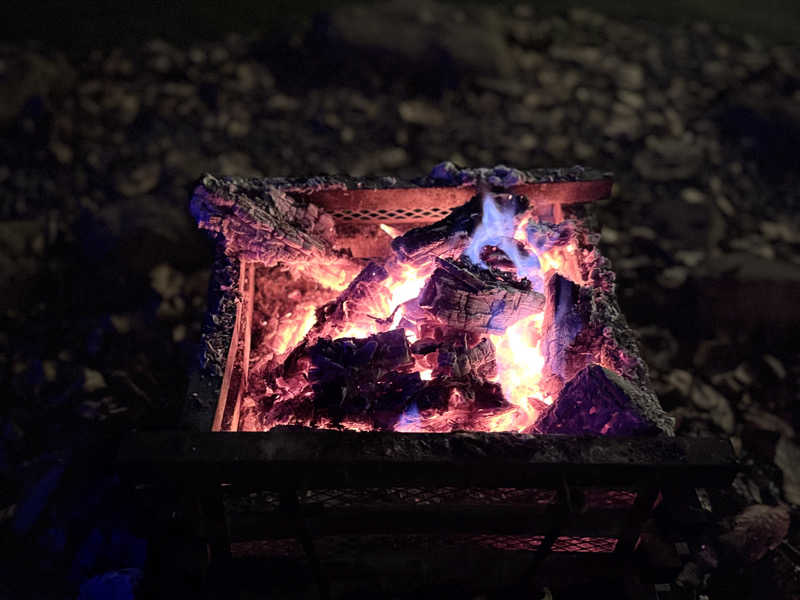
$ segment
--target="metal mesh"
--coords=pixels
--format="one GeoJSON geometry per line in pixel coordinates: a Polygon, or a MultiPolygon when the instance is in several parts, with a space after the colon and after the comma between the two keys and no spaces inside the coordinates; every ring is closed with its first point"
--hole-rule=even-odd
{"type": "Polygon", "coordinates": [[[320,503],[330,507],[340,507],[364,505],[415,505],[419,506],[453,504],[518,504],[545,505],[554,502],[556,495],[554,490],[509,488],[470,488],[443,487],[439,488],[385,488],[308,490],[300,499],[301,503],[308,504],[320,503]]]}
{"type": "Polygon", "coordinates": [[[383,209],[371,209],[355,210],[343,209],[337,210],[331,213],[334,219],[341,221],[384,222],[405,222],[414,221],[431,222],[439,220],[448,215],[452,209],[444,208],[431,207],[429,208],[405,208],[383,209]]]}
{"type": "Polygon", "coordinates": [[[592,509],[617,508],[623,508],[632,506],[635,501],[637,494],[633,491],[599,488],[586,488],[582,490],[586,507],[592,509]]]}
{"type": "MultiPolygon", "coordinates": [[[[322,558],[328,556],[357,558],[360,554],[406,553],[413,554],[426,554],[470,548],[508,552],[535,552],[543,542],[544,536],[516,535],[462,535],[346,535],[321,537],[314,540],[315,549],[322,558]]],[[[237,543],[232,545],[232,551],[237,556],[259,555],[264,556],[301,557],[303,553],[301,545],[295,539],[276,539],[256,542],[237,543]]],[[[560,536],[553,544],[552,551],[560,553],[611,553],[616,549],[617,538],[603,537],[580,537],[560,536]]]]}
{"type": "MultiPolygon", "coordinates": [[[[443,487],[441,488],[405,488],[325,489],[309,490],[301,494],[299,501],[304,504],[320,504],[330,507],[341,507],[365,505],[431,505],[454,504],[549,505],[556,501],[556,491],[546,489],[500,488],[467,488],[443,487]]],[[[586,507],[590,509],[623,508],[632,506],[636,498],[636,492],[631,491],[599,488],[585,488],[581,490],[586,507]]],[[[264,491],[251,494],[236,501],[240,505],[245,504],[256,510],[267,510],[278,509],[280,502],[279,493],[274,491],[264,491]]]]}
{"type": "Polygon", "coordinates": [[[603,537],[577,537],[561,536],[555,541],[552,548],[552,552],[586,553],[609,553],[615,550],[617,542],[617,538],[603,537]]]}

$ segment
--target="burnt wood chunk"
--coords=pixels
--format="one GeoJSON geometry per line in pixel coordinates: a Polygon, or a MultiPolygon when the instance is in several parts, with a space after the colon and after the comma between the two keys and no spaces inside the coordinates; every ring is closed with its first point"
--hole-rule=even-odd
{"type": "Polygon", "coordinates": [[[227,254],[245,261],[256,261],[271,266],[283,264],[340,290],[363,266],[348,253],[334,248],[335,233],[333,218],[315,205],[304,200],[298,200],[278,188],[265,186],[257,192],[251,189],[240,190],[235,180],[216,179],[208,174],[195,190],[191,203],[192,212],[201,227],[219,235],[227,254]]]}
{"type": "Polygon", "coordinates": [[[314,404],[319,416],[329,418],[336,424],[344,419],[366,423],[379,428],[386,428],[399,417],[412,394],[421,387],[422,382],[418,373],[403,373],[413,366],[414,362],[404,330],[397,329],[363,338],[319,339],[309,350],[311,365],[309,376],[314,394],[314,404]]]}
{"type": "Polygon", "coordinates": [[[472,418],[476,417],[475,409],[487,409],[496,410],[508,406],[500,385],[486,380],[473,374],[469,374],[461,378],[439,377],[425,383],[424,387],[416,391],[410,398],[411,403],[420,411],[429,411],[440,412],[452,410],[454,419],[460,418],[463,425],[469,425],[472,418]]]}
{"type": "Polygon", "coordinates": [[[312,383],[326,383],[337,377],[339,373],[351,372],[357,369],[366,369],[379,374],[413,365],[414,361],[403,329],[397,329],[388,332],[380,333],[364,338],[342,338],[334,340],[327,338],[321,338],[310,348],[311,366],[309,376],[312,383]]]}
{"type": "Polygon", "coordinates": [[[483,338],[479,343],[468,349],[461,347],[441,348],[438,353],[437,367],[434,374],[438,376],[442,375],[457,378],[465,377],[471,373],[486,378],[494,376],[497,371],[495,359],[495,347],[489,339],[483,338]]]}
{"type": "Polygon", "coordinates": [[[593,364],[583,369],[564,385],[556,401],[543,412],[536,424],[536,429],[542,433],[614,435],[626,436],[659,433],[658,429],[642,410],[649,401],[644,392],[615,373],[597,364],[593,364]]]}
{"type": "Polygon", "coordinates": [[[358,319],[370,319],[375,317],[369,313],[376,304],[379,297],[386,292],[382,282],[389,276],[383,266],[371,262],[359,273],[342,293],[334,300],[318,308],[316,314],[316,321],[306,338],[312,342],[320,337],[328,337],[335,338],[346,327],[358,319]]]}
{"type": "MultiPolygon", "coordinates": [[[[410,230],[392,241],[392,248],[403,261],[413,262],[430,254],[442,258],[454,258],[460,255],[468,245],[472,234],[482,219],[482,195],[475,195],[467,203],[455,208],[447,217],[430,225],[410,230]]],[[[512,205],[514,214],[521,214],[529,208],[528,199],[523,196],[516,195],[507,197],[506,202],[512,205]]]]}
{"type": "Polygon", "coordinates": [[[568,279],[558,274],[554,274],[546,281],[547,301],[545,306],[542,330],[542,351],[545,359],[546,385],[556,391],[567,380],[571,378],[591,360],[591,353],[588,349],[580,347],[579,335],[588,325],[588,303],[582,298],[581,287],[568,279]]]}
{"type": "Polygon", "coordinates": [[[521,319],[541,311],[545,303],[545,296],[531,289],[530,282],[525,280],[519,281],[510,276],[484,269],[475,268],[466,260],[437,260],[438,266],[423,289],[419,297],[419,305],[439,321],[457,330],[500,333],[521,319]]]}
{"type": "Polygon", "coordinates": [[[429,338],[424,338],[418,340],[411,344],[411,353],[421,355],[429,354],[437,350],[440,344],[440,343],[433,339],[429,338]]]}

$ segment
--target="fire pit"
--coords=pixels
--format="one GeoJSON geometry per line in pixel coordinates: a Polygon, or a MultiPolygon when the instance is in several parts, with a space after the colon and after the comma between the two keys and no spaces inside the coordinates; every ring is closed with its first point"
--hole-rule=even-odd
{"type": "Polygon", "coordinates": [[[202,488],[210,546],[224,560],[233,555],[306,556],[324,594],[328,579],[359,564],[371,574],[425,557],[421,584],[438,576],[501,563],[500,579],[531,577],[549,553],[625,556],[637,548],[640,527],[665,488],[727,485],[735,466],[727,442],[674,439],[671,423],[649,386],[647,371],[615,297],[613,271],[597,248],[585,205],[610,194],[611,177],[581,168],[520,171],[504,167],[468,170],[445,163],[415,183],[388,178],[249,179],[204,177],[192,200],[193,215],[218,239],[203,368],[195,375],[184,415],[187,432],[138,433],[122,448],[125,463],[202,488]],[[389,550],[394,561],[363,562],[389,550]],[[447,572],[448,556],[458,556],[459,568],[447,572]],[[487,557],[500,554],[503,561],[486,563],[487,557]]]}

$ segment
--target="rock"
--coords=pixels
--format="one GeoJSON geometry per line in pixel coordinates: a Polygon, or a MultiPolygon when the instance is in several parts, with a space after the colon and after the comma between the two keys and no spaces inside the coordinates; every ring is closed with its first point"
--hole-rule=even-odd
{"type": "Polygon", "coordinates": [[[724,431],[729,434],[733,433],[735,426],[735,417],[729,401],[720,393],[708,384],[701,382],[695,382],[692,387],[690,396],[694,405],[710,414],[711,420],[724,431]]]}
{"type": "Polygon", "coordinates": [[[133,197],[145,194],[153,190],[158,185],[161,174],[161,167],[159,163],[155,162],[149,162],[137,167],[132,171],[120,177],[117,184],[117,189],[124,195],[128,197],[133,197]]]}
{"type": "Polygon", "coordinates": [[[24,51],[13,55],[13,59],[3,61],[3,71],[0,75],[0,125],[8,124],[17,117],[25,104],[31,97],[40,97],[48,104],[61,97],[72,87],[76,80],[77,72],[62,54],[46,55],[30,51],[24,51]]]}
{"type": "Polygon", "coordinates": [[[398,111],[402,119],[409,123],[431,127],[438,127],[444,124],[445,120],[444,114],[437,108],[431,104],[420,100],[412,100],[403,102],[398,105],[398,111]]]}
{"type": "Polygon", "coordinates": [[[635,168],[643,177],[656,181],[666,181],[687,179],[697,174],[702,166],[703,159],[702,150],[691,138],[685,136],[681,138],[664,137],[660,138],[650,135],[645,140],[646,149],[635,156],[633,163],[635,168]]]}
{"type": "Polygon", "coordinates": [[[136,600],[137,592],[144,575],[142,569],[130,568],[109,572],[93,577],[82,584],[78,596],[78,600],[136,600]]]}
{"type": "Polygon", "coordinates": [[[696,188],[692,187],[686,187],[681,192],[681,198],[686,202],[690,204],[700,204],[706,202],[706,195],[696,188]]]}
{"type": "Polygon", "coordinates": [[[638,90],[644,86],[644,70],[640,65],[633,63],[621,64],[617,72],[617,80],[619,84],[623,89],[638,90]]]}
{"type": "Polygon", "coordinates": [[[788,534],[790,522],[790,512],[785,506],[768,506],[761,504],[756,504],[748,507],[736,516],[732,532],[722,535],[720,540],[727,549],[731,550],[735,558],[745,563],[750,564],[756,562],[765,556],[767,552],[777,547],[788,534]]]}
{"type": "Polygon", "coordinates": [[[780,417],[755,406],[750,406],[744,415],[744,420],[749,423],[762,430],[767,431],[777,432],[788,439],[794,438],[795,432],[793,426],[788,422],[780,417]]]}
{"type": "Polygon", "coordinates": [[[448,5],[429,2],[408,2],[396,1],[371,5],[346,5],[331,14],[329,38],[332,42],[345,45],[361,53],[382,57],[390,61],[400,60],[418,69],[442,70],[452,68],[465,71],[507,76],[512,75],[515,69],[503,24],[495,11],[471,7],[471,18],[459,21],[453,19],[452,8],[448,5]]]}
{"type": "Polygon", "coordinates": [[[779,440],[775,450],[775,463],[781,470],[783,474],[783,490],[785,498],[793,504],[800,505],[800,446],[783,434],[779,440]]]}

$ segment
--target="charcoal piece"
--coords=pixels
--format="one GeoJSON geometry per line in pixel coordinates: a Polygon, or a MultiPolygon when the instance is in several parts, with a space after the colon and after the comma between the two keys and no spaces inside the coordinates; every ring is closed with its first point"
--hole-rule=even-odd
{"type": "Polygon", "coordinates": [[[393,422],[402,411],[408,398],[419,386],[415,382],[420,379],[418,373],[411,374],[403,371],[413,368],[414,362],[404,330],[398,329],[362,338],[318,339],[308,352],[311,363],[308,378],[312,386],[316,418],[325,417],[335,424],[344,420],[361,423],[370,424],[376,411],[381,411],[381,428],[393,422]]]}
{"type": "Polygon", "coordinates": [[[424,338],[418,340],[411,344],[411,351],[413,354],[422,355],[428,354],[437,350],[440,344],[435,340],[431,338],[424,338]]]}
{"type": "Polygon", "coordinates": [[[506,328],[523,318],[542,310],[545,303],[545,297],[532,289],[526,280],[518,281],[510,277],[502,277],[499,273],[473,267],[466,261],[437,260],[437,268],[429,279],[418,298],[419,305],[441,322],[454,329],[481,332],[504,333],[506,328]]]}
{"type": "Polygon", "coordinates": [[[466,354],[470,364],[470,368],[472,372],[482,377],[489,378],[496,375],[497,369],[495,359],[495,347],[489,339],[484,338],[479,343],[468,350],[466,354]]]}
{"type": "Polygon", "coordinates": [[[472,373],[481,377],[493,377],[496,373],[495,349],[490,340],[484,338],[477,344],[467,349],[463,346],[453,346],[446,348],[440,348],[435,375],[452,377],[458,379],[463,378],[472,373]]]}
{"type": "Polygon", "coordinates": [[[547,387],[556,393],[563,383],[571,378],[592,360],[592,353],[580,346],[579,334],[588,326],[588,300],[584,299],[580,286],[556,273],[549,278],[546,283],[547,296],[542,329],[542,352],[545,359],[545,372],[548,379],[547,387]]]}
{"type": "Polygon", "coordinates": [[[454,209],[447,217],[428,226],[415,228],[396,238],[391,243],[392,248],[399,258],[411,262],[430,254],[442,257],[455,257],[461,254],[469,242],[469,238],[476,226],[480,223],[482,214],[482,202],[480,196],[475,196],[467,203],[454,209]]]}
{"type": "Polygon", "coordinates": [[[467,387],[461,389],[468,389],[471,393],[471,399],[475,407],[481,409],[497,409],[509,406],[509,405],[503,394],[501,386],[497,383],[485,380],[481,377],[473,377],[467,387]]]}
{"type": "Polygon", "coordinates": [[[309,378],[312,383],[327,383],[343,377],[358,376],[366,382],[369,378],[375,382],[383,373],[411,366],[414,362],[404,330],[398,329],[387,332],[379,333],[362,339],[356,338],[342,338],[334,340],[327,338],[320,338],[309,350],[311,365],[309,378]]]}
{"type": "Polygon", "coordinates": [[[413,398],[424,389],[425,385],[418,372],[406,373],[390,372],[379,381],[379,389],[374,401],[368,408],[367,412],[374,428],[379,429],[391,429],[398,420],[413,402],[413,398]]]}
{"type": "Polygon", "coordinates": [[[326,337],[334,338],[356,319],[371,319],[375,317],[369,313],[376,304],[376,300],[385,290],[382,283],[388,276],[387,271],[379,265],[371,261],[353,280],[343,292],[334,300],[325,304],[317,309],[316,316],[316,321],[306,337],[307,342],[312,343],[319,338],[326,337]]]}
{"type": "Polygon", "coordinates": [[[239,189],[238,181],[206,175],[194,192],[191,203],[191,210],[200,227],[218,235],[228,255],[247,261],[258,261],[270,266],[280,263],[330,286],[342,286],[360,271],[362,265],[347,252],[334,249],[333,244],[335,237],[333,218],[313,204],[293,197],[276,187],[264,186],[257,194],[250,189],[239,189]]]}
{"type": "MultiPolygon", "coordinates": [[[[395,252],[402,260],[412,262],[431,254],[443,258],[454,258],[460,255],[468,245],[470,237],[482,218],[482,195],[476,195],[468,202],[456,208],[445,218],[430,225],[413,229],[396,238],[392,242],[392,247],[395,252]]],[[[527,197],[516,195],[510,198],[515,214],[520,214],[529,208],[527,197]]]]}
{"type": "Polygon", "coordinates": [[[545,410],[537,421],[535,428],[542,433],[556,433],[574,435],[586,434],[627,436],[658,433],[658,427],[646,416],[654,402],[657,406],[657,400],[651,395],[615,373],[594,363],[582,370],[564,385],[556,401],[545,410]]]}
{"type": "Polygon", "coordinates": [[[415,392],[410,399],[410,403],[420,411],[428,411],[432,410],[438,412],[447,411],[449,404],[449,399],[453,389],[456,388],[456,384],[446,379],[442,378],[426,382],[423,388],[415,392]]]}
{"type": "Polygon", "coordinates": [[[376,334],[367,339],[376,341],[378,345],[374,356],[372,360],[373,365],[389,370],[393,370],[413,364],[414,360],[412,356],[407,338],[403,329],[396,329],[386,332],[376,334]]]}
{"type": "Polygon", "coordinates": [[[465,409],[468,413],[476,409],[493,410],[509,407],[508,403],[504,396],[500,385],[471,374],[461,378],[439,377],[425,383],[424,388],[415,393],[409,400],[421,411],[443,412],[452,409],[465,409]],[[457,398],[457,405],[452,404],[452,398],[457,398]]]}

